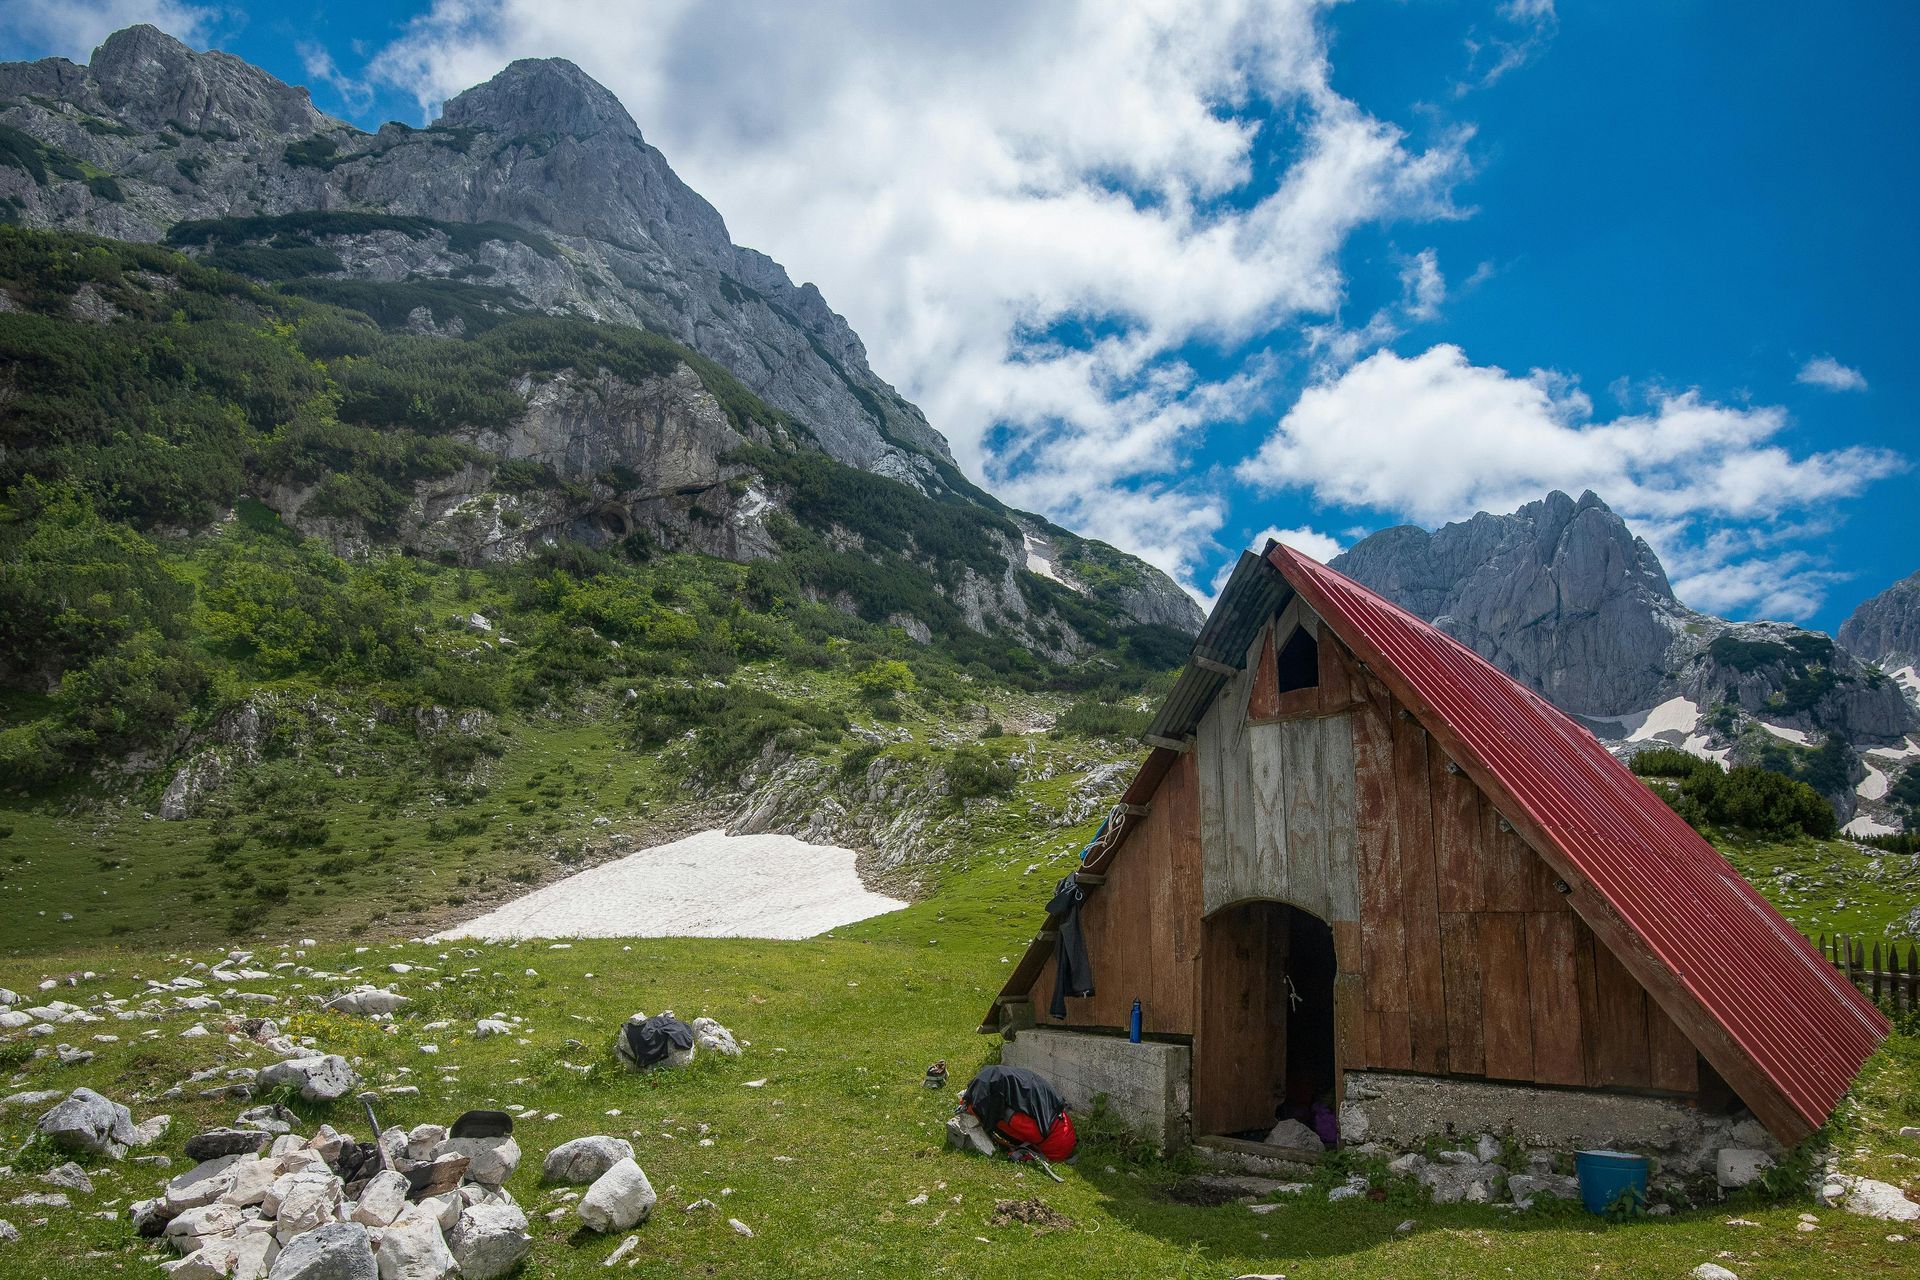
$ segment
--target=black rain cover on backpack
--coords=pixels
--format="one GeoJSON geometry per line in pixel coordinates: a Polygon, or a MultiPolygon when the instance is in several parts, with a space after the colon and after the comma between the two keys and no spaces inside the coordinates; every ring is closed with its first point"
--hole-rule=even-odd
{"type": "Polygon", "coordinates": [[[1067,1109],[1066,1103],[1043,1078],[1024,1068],[995,1065],[982,1067],[967,1088],[962,1098],[990,1133],[997,1132],[999,1126],[1008,1116],[1019,1113],[1032,1117],[1042,1135],[1050,1133],[1058,1119],[1067,1109]]]}
{"type": "Polygon", "coordinates": [[[672,1049],[685,1051],[695,1044],[690,1025],[674,1017],[662,1013],[637,1024],[628,1023],[625,1028],[630,1056],[637,1066],[644,1068],[664,1061],[672,1049]]]}

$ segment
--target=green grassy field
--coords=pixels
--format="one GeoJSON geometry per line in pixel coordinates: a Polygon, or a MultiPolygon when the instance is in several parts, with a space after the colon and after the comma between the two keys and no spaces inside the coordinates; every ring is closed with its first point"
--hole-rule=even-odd
{"type": "MultiPolygon", "coordinates": [[[[591,1276],[623,1236],[595,1236],[543,1215],[568,1203],[537,1184],[540,1155],[567,1138],[598,1132],[629,1136],[662,1201],[639,1231],[634,1275],[1047,1277],[1051,1276],[1228,1277],[1254,1271],[1317,1276],[1685,1276],[1699,1261],[1719,1261],[1744,1277],[1912,1276],[1920,1265],[1920,1243],[1888,1240],[1889,1226],[1795,1200],[1769,1205],[1749,1198],[1665,1217],[1610,1224],[1562,1205],[1530,1211],[1425,1204],[1412,1185],[1392,1186],[1386,1201],[1330,1203],[1316,1190],[1263,1217],[1236,1203],[1195,1208],[1168,1193],[1186,1170],[1093,1143],[1057,1186],[1035,1171],[946,1152],[942,1134],[953,1096],[920,1087],[925,1064],[945,1057],[960,1081],[994,1052],[994,1041],[971,1031],[1033,924],[1047,869],[1028,875],[1025,848],[962,860],[925,901],[808,943],[654,940],[459,945],[393,942],[259,948],[258,958],[389,980],[415,1000],[386,1032],[373,1021],[306,1009],[279,1015],[289,1031],[354,1058],[373,1084],[417,1084],[422,1094],[384,1104],[383,1123],[447,1122],[465,1107],[524,1107],[517,1135],[526,1157],[509,1187],[534,1219],[530,1277],[591,1276]],[[634,1076],[616,1068],[609,1039],[625,1015],[666,1009],[720,1018],[749,1046],[741,1059],[703,1058],[687,1073],[634,1076]],[[996,1202],[1037,1196],[1073,1225],[1046,1233],[994,1221],[996,1202]],[[470,1038],[473,1020],[499,1012],[525,1019],[519,1037],[470,1038]],[[402,977],[386,971],[393,961],[419,966],[402,977]],[[727,1226],[730,1216],[752,1227],[751,1239],[727,1226]],[[1818,1228],[1802,1232],[1798,1215],[1812,1211],[1818,1228]],[[704,1197],[718,1210],[685,1211],[704,1197]]],[[[64,1026],[58,1038],[96,1050],[94,1062],[65,1068],[27,1060],[17,1038],[5,1048],[8,1090],[90,1085],[132,1105],[137,1120],[167,1109],[175,1123],[159,1149],[184,1167],[179,1145],[199,1127],[232,1120],[240,1102],[139,1102],[207,1066],[267,1065],[274,1055],[245,1041],[178,1036],[198,1016],[217,1032],[219,1015],[177,1013],[147,1020],[64,1026]]],[[[26,1237],[0,1257],[6,1276],[69,1277],[149,1273],[157,1247],[132,1235],[123,1208],[154,1189],[162,1174],[130,1163],[115,1166],[67,1211],[0,1206],[26,1237]]],[[[1915,1176],[1920,1145],[1894,1137],[1899,1125],[1920,1122],[1920,1036],[1898,1036],[1871,1066],[1831,1136],[1851,1166],[1897,1180],[1915,1176]]],[[[101,946],[0,962],[0,982],[32,995],[43,978],[88,968],[97,976],[59,994],[79,1003],[98,990],[129,997],[222,952],[101,946]]],[[[27,1143],[36,1110],[0,1114],[0,1144],[13,1155],[0,1203],[34,1189],[47,1156],[27,1143]]],[[[293,975],[239,986],[281,995],[293,1009],[341,982],[293,975]]],[[[365,1124],[351,1103],[304,1113],[357,1133],[365,1124]]]]}

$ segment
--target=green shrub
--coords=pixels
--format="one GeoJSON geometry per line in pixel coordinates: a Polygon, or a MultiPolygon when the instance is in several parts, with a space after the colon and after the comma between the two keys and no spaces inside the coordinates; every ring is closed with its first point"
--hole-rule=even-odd
{"type": "Polygon", "coordinates": [[[1057,733],[1093,738],[1097,737],[1133,740],[1146,731],[1152,720],[1152,714],[1133,707],[1108,703],[1092,696],[1075,699],[1058,719],[1054,727],[1057,733]]]}
{"type": "Polygon", "coordinates": [[[947,792],[956,799],[966,799],[1004,793],[1012,789],[1019,779],[1018,769],[999,755],[979,744],[968,744],[957,749],[946,766],[947,792]]]}

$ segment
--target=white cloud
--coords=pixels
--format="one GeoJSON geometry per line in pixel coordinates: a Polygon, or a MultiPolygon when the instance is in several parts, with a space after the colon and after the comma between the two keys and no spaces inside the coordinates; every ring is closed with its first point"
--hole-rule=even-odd
{"type": "MultiPolygon", "coordinates": [[[[1255,455],[1238,468],[1241,478],[1268,489],[1310,489],[1316,500],[1406,515],[1430,525],[1466,517],[1480,510],[1507,511],[1552,489],[1596,491],[1670,556],[1715,549],[1711,533],[1732,521],[1764,529],[1800,512],[1859,493],[1871,483],[1906,468],[1905,460],[1888,450],[1857,447],[1796,455],[1776,440],[1789,423],[1782,408],[1715,404],[1694,391],[1655,393],[1648,411],[1596,422],[1591,401],[1565,376],[1537,370],[1525,376],[1471,363],[1459,347],[1443,343],[1411,358],[1380,350],[1338,377],[1307,388],[1255,455]]],[[[1810,563],[1779,566],[1793,573],[1796,593],[1768,595],[1733,573],[1736,545],[1726,541],[1699,563],[1698,586],[1720,600],[1768,601],[1776,613],[1805,615],[1821,584],[1810,563]]]]}
{"type": "Polygon", "coordinates": [[[204,38],[218,12],[212,8],[169,0],[6,0],[0,7],[0,41],[85,62],[107,35],[131,25],[149,23],[191,44],[204,38]]]}
{"type": "Polygon", "coordinates": [[[1489,35],[1472,34],[1465,41],[1469,59],[1468,78],[1455,85],[1455,96],[1463,96],[1475,89],[1490,87],[1506,75],[1524,65],[1545,48],[1559,31],[1555,0],[1506,0],[1496,11],[1509,27],[1496,29],[1489,35]]]}
{"type": "Polygon", "coordinates": [[[1446,281],[1438,266],[1436,251],[1429,247],[1403,263],[1400,275],[1403,292],[1402,307],[1408,318],[1415,321],[1427,321],[1436,317],[1446,296],[1446,281]]]}
{"type": "MultiPolygon", "coordinates": [[[[740,11],[723,23],[685,0],[652,4],[639,19],[624,0],[441,0],[373,61],[372,74],[433,104],[520,56],[565,55],[614,89],[683,177],[724,212],[736,241],[765,250],[819,287],[865,339],[874,367],[924,408],[966,468],[1004,494],[1188,576],[1220,527],[1221,499],[1183,471],[1207,425],[1241,419],[1268,393],[1269,378],[1201,379],[1179,356],[1190,344],[1235,348],[1313,318],[1333,316],[1346,293],[1339,252],[1360,226],[1453,215],[1450,190],[1466,171],[1464,130],[1422,149],[1330,88],[1321,0],[1170,0],[982,6],[861,0],[740,11]],[[1065,328],[1099,334],[1094,341],[1035,340],[1065,328]]],[[[1422,276],[1413,296],[1438,299],[1422,276]]]]}
{"type": "Polygon", "coordinates": [[[1306,527],[1286,528],[1268,527],[1251,540],[1249,547],[1256,552],[1263,549],[1268,541],[1275,541],[1325,564],[1346,549],[1341,541],[1334,536],[1306,527]]]}
{"type": "Polygon", "coordinates": [[[324,46],[310,42],[301,42],[297,47],[305,73],[312,81],[332,88],[350,112],[358,112],[366,109],[372,102],[372,87],[364,81],[352,77],[339,68],[332,55],[324,46]]]}
{"type": "Polygon", "coordinates": [[[1824,355],[1807,360],[1796,376],[1796,382],[1816,386],[1834,392],[1863,391],[1869,387],[1866,378],[1857,370],[1842,364],[1830,356],[1824,355]]]}

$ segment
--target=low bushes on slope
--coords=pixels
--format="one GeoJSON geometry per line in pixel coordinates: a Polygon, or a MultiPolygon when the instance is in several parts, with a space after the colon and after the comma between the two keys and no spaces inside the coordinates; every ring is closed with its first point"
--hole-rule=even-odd
{"type": "Polygon", "coordinates": [[[1831,837],[1837,827],[1833,811],[1821,794],[1804,783],[1768,769],[1742,765],[1727,770],[1678,748],[1655,748],[1637,753],[1629,764],[1642,777],[1666,780],[1667,785],[1655,788],[1682,817],[1697,828],[1709,826],[1738,829],[1760,835],[1785,836],[1805,834],[1819,838],[1831,837]]]}

